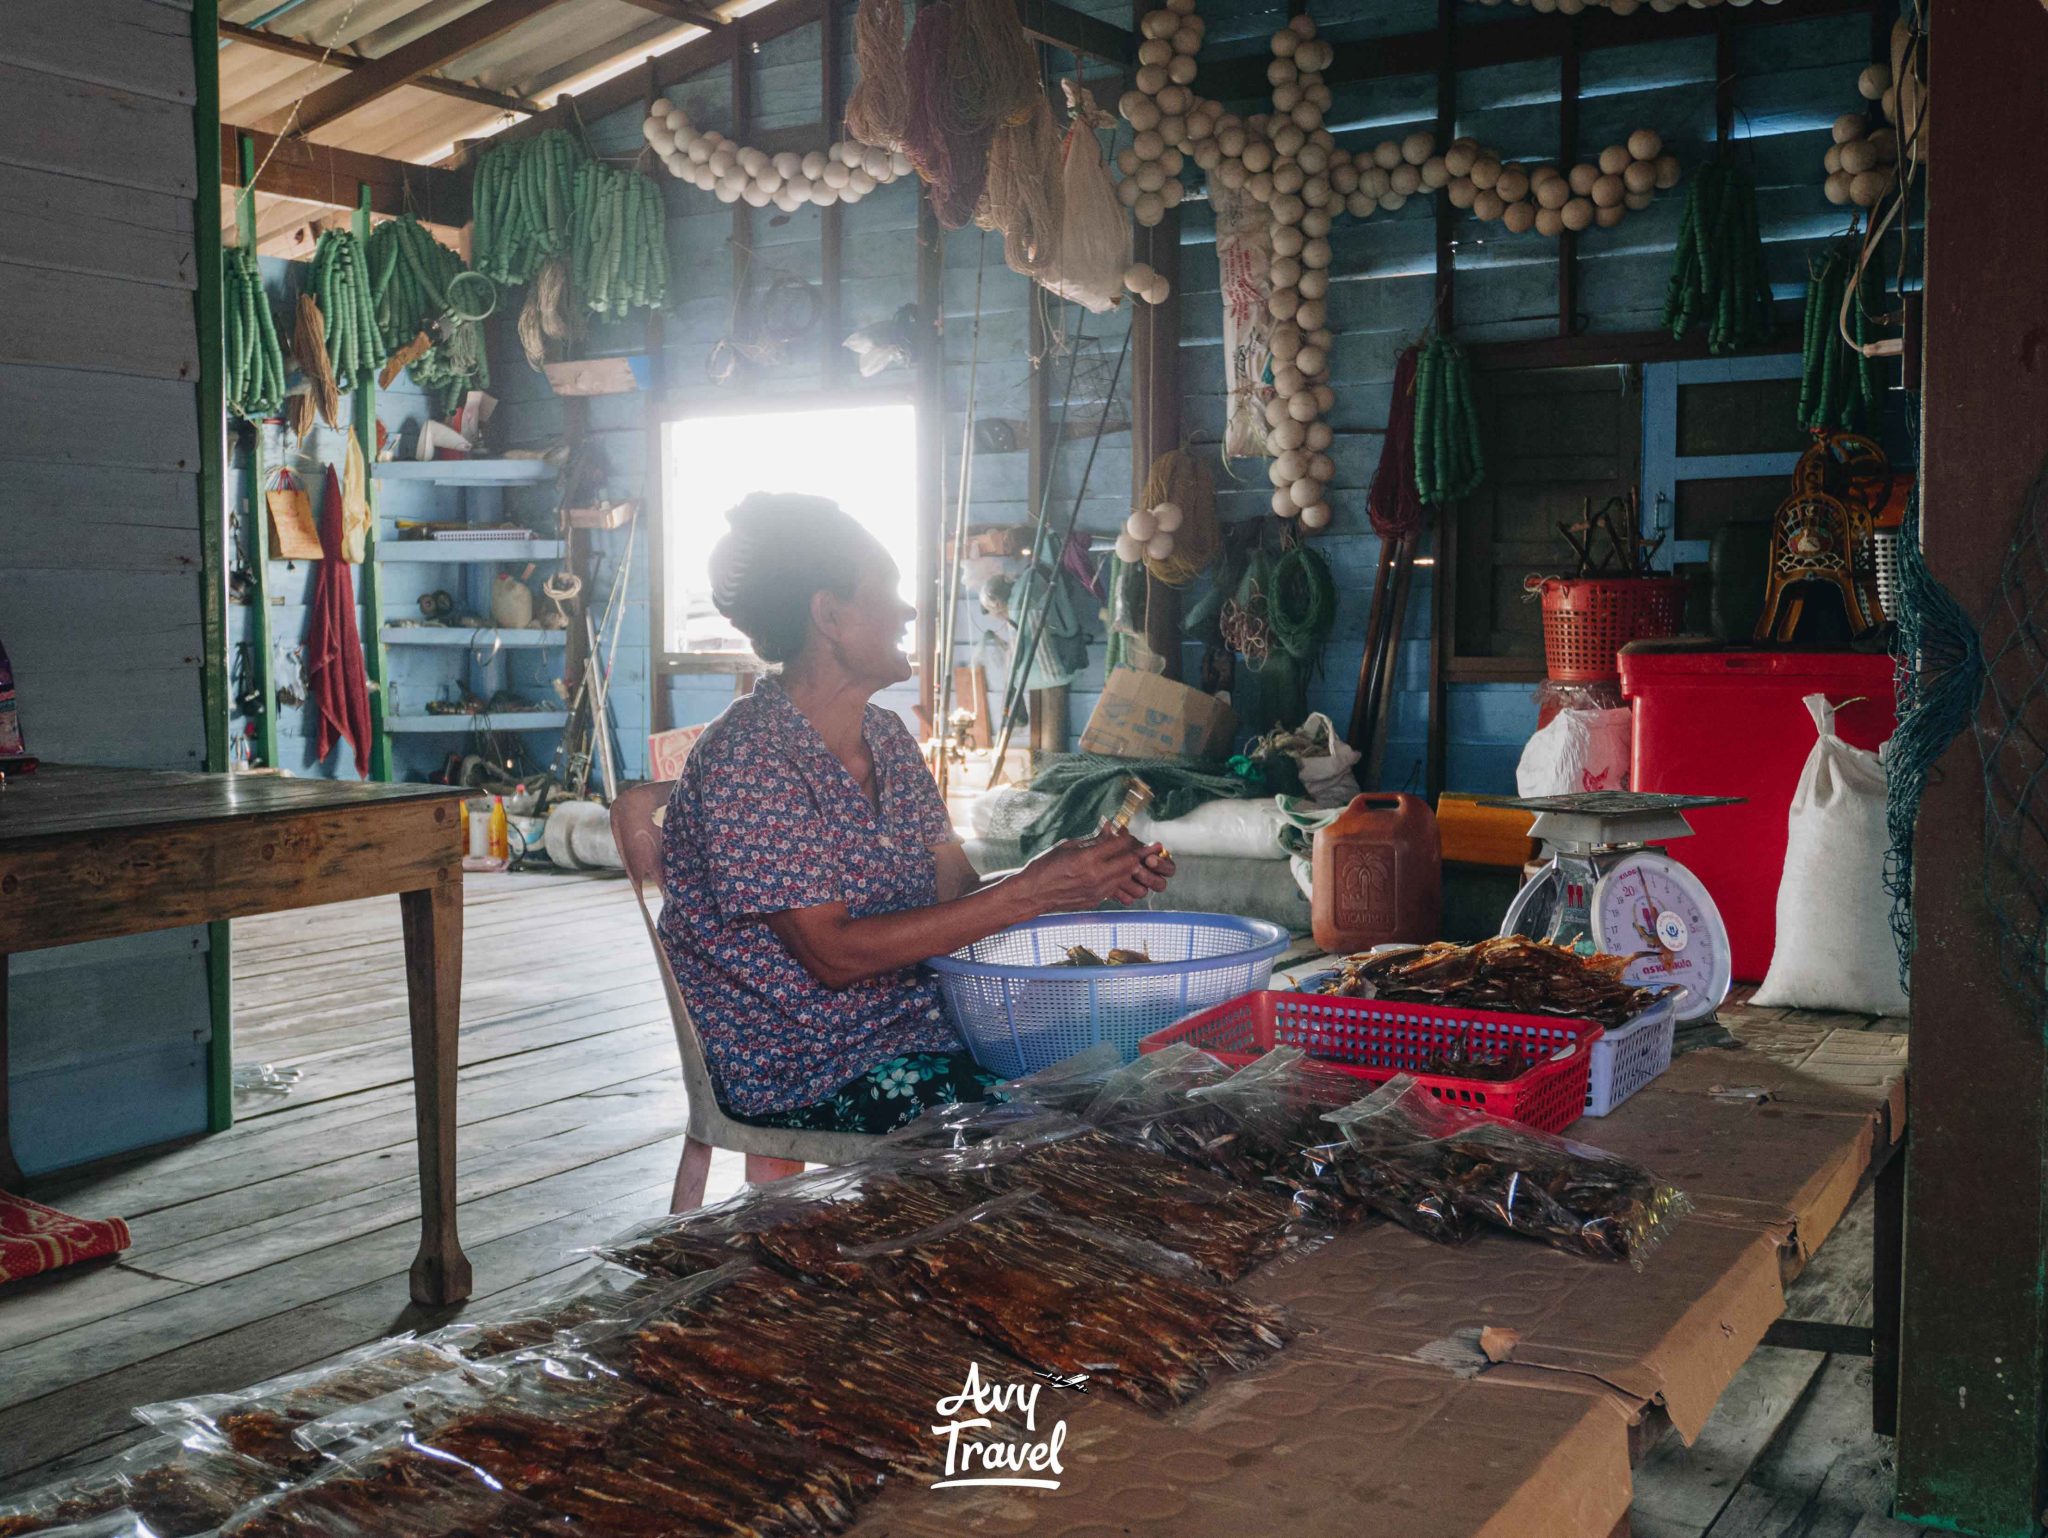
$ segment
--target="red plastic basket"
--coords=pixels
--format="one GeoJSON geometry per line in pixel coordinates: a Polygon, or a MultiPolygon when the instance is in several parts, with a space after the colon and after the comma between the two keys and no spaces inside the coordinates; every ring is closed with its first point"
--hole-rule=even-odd
{"type": "Polygon", "coordinates": [[[1589,1084],[1592,1045],[1603,1035],[1601,1026],[1586,1020],[1261,990],[1204,1010],[1141,1040],[1140,1051],[1151,1052],[1182,1042],[1209,1052],[1227,1065],[1240,1068],[1277,1046],[1294,1046],[1327,1066],[1376,1087],[1398,1074],[1409,1073],[1435,1097],[1555,1134],[1583,1115],[1589,1084]],[[1434,1056],[1461,1047],[1497,1051],[1518,1045],[1526,1055],[1549,1059],[1512,1081],[1490,1082],[1420,1071],[1434,1056]]]}
{"type": "Polygon", "coordinates": [[[1677,636],[1683,621],[1686,582],[1685,578],[1549,578],[1541,584],[1546,667],[1552,680],[1588,682],[1616,679],[1619,675],[1617,652],[1632,641],[1677,636]]]}

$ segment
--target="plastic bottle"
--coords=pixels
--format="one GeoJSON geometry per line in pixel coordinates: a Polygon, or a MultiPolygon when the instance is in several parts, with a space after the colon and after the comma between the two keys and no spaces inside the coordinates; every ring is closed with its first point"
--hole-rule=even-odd
{"type": "Polygon", "coordinates": [[[507,816],[501,796],[492,795],[488,829],[490,857],[496,861],[509,862],[509,828],[507,816]]]}
{"type": "Polygon", "coordinates": [[[1428,943],[1441,937],[1441,851],[1435,815],[1425,800],[1407,794],[1367,794],[1355,797],[1341,814],[1314,834],[1312,849],[1312,925],[1315,942],[1326,950],[1340,956],[1390,942],[1428,943]]]}

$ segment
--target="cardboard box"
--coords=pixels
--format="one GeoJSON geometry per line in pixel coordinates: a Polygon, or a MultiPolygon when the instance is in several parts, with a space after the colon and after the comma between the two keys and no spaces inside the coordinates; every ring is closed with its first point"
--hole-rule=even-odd
{"type": "Polygon", "coordinates": [[[1154,674],[1121,667],[1111,673],[1079,742],[1079,751],[1131,758],[1221,758],[1227,756],[1236,736],[1236,716],[1228,704],[1201,691],[1154,674]]]}

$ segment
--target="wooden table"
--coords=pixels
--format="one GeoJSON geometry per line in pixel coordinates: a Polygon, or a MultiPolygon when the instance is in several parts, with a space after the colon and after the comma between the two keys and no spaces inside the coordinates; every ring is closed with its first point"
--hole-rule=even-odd
{"type": "Polygon", "coordinates": [[[412,1296],[423,1304],[451,1304],[469,1296],[472,1272],[456,1236],[455,1105],[462,943],[462,791],[447,788],[45,765],[33,774],[9,776],[0,792],[0,1188],[19,1190],[24,1179],[11,1148],[7,1097],[6,959],[11,953],[394,893],[402,911],[412,1038],[422,1205],[422,1242],[410,1272],[412,1296]]]}

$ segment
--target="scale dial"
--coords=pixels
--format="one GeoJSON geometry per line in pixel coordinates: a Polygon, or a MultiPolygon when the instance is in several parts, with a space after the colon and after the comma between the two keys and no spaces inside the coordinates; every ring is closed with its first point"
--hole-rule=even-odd
{"type": "Polygon", "coordinates": [[[1645,987],[1682,986],[1675,1013],[1681,1021],[1709,1016],[1727,996],[1733,980],[1727,932],[1711,895],[1695,875],[1664,853],[1649,848],[1620,858],[1594,888],[1591,898],[1593,930],[1603,953],[1636,956],[1623,975],[1628,984],[1645,987]]]}

